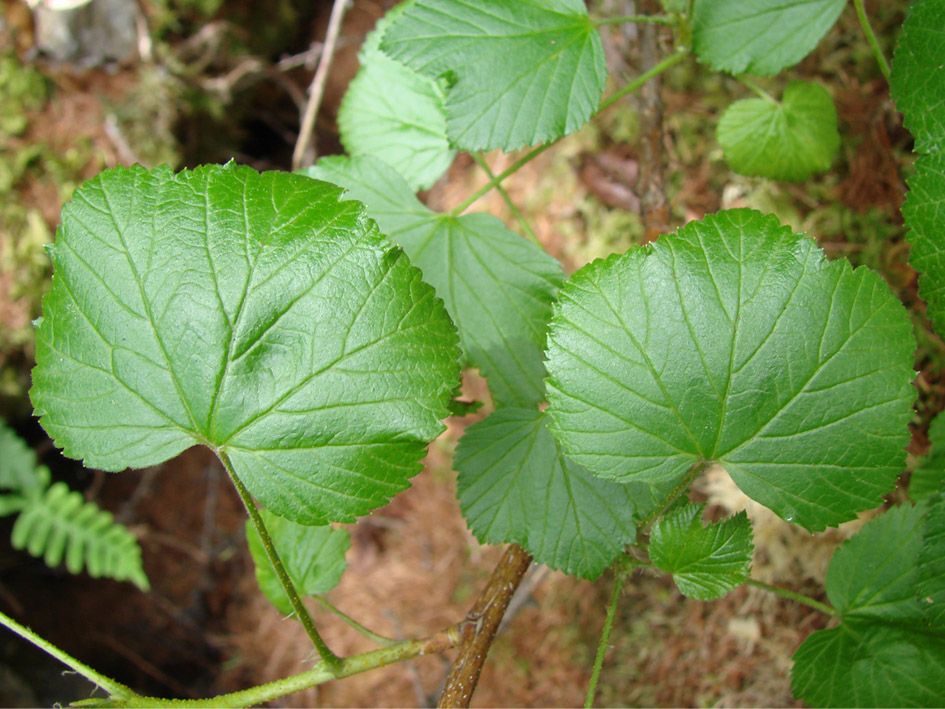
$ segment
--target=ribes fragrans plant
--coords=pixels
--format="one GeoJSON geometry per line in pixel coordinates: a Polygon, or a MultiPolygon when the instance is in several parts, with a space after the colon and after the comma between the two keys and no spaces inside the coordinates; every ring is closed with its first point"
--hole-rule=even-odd
{"type": "MultiPolygon", "coordinates": [[[[219,456],[250,513],[247,531],[261,587],[279,609],[299,616],[322,660],[313,671],[207,701],[215,706],[243,706],[402,659],[461,645],[442,702],[466,705],[504,605],[530,559],[590,580],[613,566],[616,583],[587,701],[591,702],[623,583],[638,566],[671,574],[682,594],[708,601],[750,582],[833,615],[837,624],[808,638],[795,655],[793,683],[798,698],[822,705],[931,705],[945,701],[945,494],[937,448],[917,473],[916,501],[880,515],[837,551],[828,569],[826,603],[751,580],[752,531],[744,513],[706,526],[702,506],[686,502],[689,485],[711,464],[721,464],[745,493],[789,522],[817,532],[880,505],[904,468],[912,409],[914,340],[905,310],[876,273],[826,258],[814,242],[758,212],[737,209],[709,216],[651,244],[586,265],[567,279],[557,261],[488,214],[465,212],[478,197],[559,139],[689,54],[718,70],[768,76],[802,59],[843,11],[843,0],[705,0],[667,4],[668,15],[591,19],[582,0],[472,3],[458,0],[410,0],[389,13],[364,45],[361,68],[340,110],[341,137],[350,156],[324,159],[301,175],[256,172],[231,164],[172,174],[168,169],[118,168],[85,183],[65,209],[52,253],[55,275],[40,324],[32,401],[44,427],[66,454],[108,471],[159,463],[193,445],[207,445],[219,456]],[[442,430],[462,364],[485,374],[497,408],[463,435],[454,458],[461,510],[480,542],[513,544],[467,621],[420,640],[392,643],[345,619],[384,646],[364,655],[339,659],[322,641],[299,595],[326,593],[340,576],[348,538],[329,525],[369,513],[407,486],[427,443],[442,430]],[[679,46],[650,70],[602,100],[607,76],[599,26],[633,20],[671,26],[679,46]],[[514,149],[541,143],[449,213],[434,213],[413,192],[436,181],[457,150],[514,149]]],[[[945,194],[937,159],[942,141],[945,8],[940,0],[918,0],[906,22],[893,71],[894,91],[922,153],[906,211],[934,321],[942,280],[935,251],[945,194]]],[[[830,93],[813,84],[791,83],[777,100],[743,79],[761,97],[733,103],[719,123],[719,140],[734,170],[779,179],[800,179],[829,166],[839,143],[830,93]]],[[[3,615],[3,622],[99,684],[110,697],[77,703],[140,707],[170,702],[142,696],[87,667],[3,615]]],[[[885,63],[859,1],[853,4],[884,71],[885,63]]]]}

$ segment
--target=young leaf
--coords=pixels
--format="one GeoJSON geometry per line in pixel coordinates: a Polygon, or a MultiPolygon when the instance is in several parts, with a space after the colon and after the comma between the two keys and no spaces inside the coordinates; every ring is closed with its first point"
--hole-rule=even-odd
{"type": "Polygon", "coordinates": [[[36,453],[10,428],[0,422],[0,494],[9,491],[19,496],[33,496],[41,494],[50,484],[50,475],[48,468],[37,465],[36,453]]]}
{"type": "Polygon", "coordinates": [[[828,568],[827,593],[831,603],[843,613],[840,626],[816,632],[807,638],[795,654],[792,684],[795,695],[814,706],[937,706],[945,694],[945,632],[931,632],[917,598],[918,562],[922,542],[923,508],[906,506],[891,510],[866,524],[858,534],[843,544],[835,553],[828,568]]]}
{"type": "Polygon", "coordinates": [[[737,74],[772,75],[797,63],[811,51],[832,26],[845,5],[845,0],[695,0],[693,11],[693,48],[700,60],[710,65],[713,69],[737,74]]]}
{"type": "Polygon", "coordinates": [[[922,546],[919,552],[918,589],[919,600],[924,612],[926,620],[933,626],[945,632],[945,486],[935,499],[929,502],[930,508],[927,514],[923,534],[922,546]]]}
{"type": "Polygon", "coordinates": [[[590,579],[596,579],[635,537],[634,507],[634,486],[625,486],[596,478],[566,458],[547,430],[545,415],[535,410],[505,408],[497,411],[468,429],[461,439],[454,458],[454,466],[458,473],[458,494],[461,508],[471,530],[482,543],[518,543],[539,562],[568,573],[590,579]]]}
{"type": "Polygon", "coordinates": [[[741,174],[781,180],[805,180],[815,173],[828,169],[840,145],[836,111],[830,95],[820,85],[796,81],[787,85],[780,103],[758,98],[737,101],[727,108],[718,124],[717,137],[733,170],[741,174]]]}
{"type": "MultiPolygon", "coordinates": [[[[326,593],[337,585],[346,566],[345,555],[350,545],[350,538],[347,531],[326,526],[305,526],[277,516],[264,509],[259,509],[260,513],[275,548],[295,588],[300,594],[310,596],[326,593]]],[[[281,613],[288,615],[293,612],[290,602],[265,552],[260,537],[248,519],[246,525],[247,541],[255,566],[257,580],[262,591],[281,613]]]]}
{"type": "Polygon", "coordinates": [[[419,469],[426,442],[441,432],[448,399],[458,379],[456,333],[441,304],[400,250],[384,239],[359,203],[340,201],[340,188],[288,173],[263,173],[231,164],[173,173],[168,169],[116,168],[84,184],[65,208],[52,255],[55,272],[37,335],[37,361],[30,395],[42,424],[66,454],[108,471],[156,464],[193,445],[205,444],[230,463],[249,490],[273,511],[306,524],[351,519],[387,502],[419,469]]]}
{"type": "Polygon", "coordinates": [[[929,452],[912,473],[909,482],[908,494],[913,501],[918,502],[929,499],[937,495],[942,489],[945,484],[945,416],[940,413],[931,421],[928,433],[931,444],[929,452]]]}
{"type": "Polygon", "coordinates": [[[532,243],[506,229],[494,216],[478,213],[454,217],[434,213],[419,202],[403,179],[392,169],[374,158],[325,158],[305,174],[348,187],[350,197],[362,201],[383,232],[405,249],[413,264],[422,269],[424,280],[433,286],[459,330],[461,342],[469,364],[477,366],[486,377],[497,406],[530,407],[544,400],[544,369],[542,358],[551,303],[564,277],[560,264],[532,243]]]}
{"type": "Polygon", "coordinates": [[[710,600],[722,597],[748,580],[753,549],[751,526],[746,514],[742,512],[719,523],[703,526],[701,519],[705,504],[690,504],[662,518],[653,526],[649,548],[651,559],[663,572],[671,573],[682,595],[699,600],[710,600]]]}
{"type": "Polygon", "coordinates": [[[563,136],[580,128],[597,109],[607,76],[602,42],[582,0],[530,0],[526,2],[469,3],[463,0],[416,0],[388,29],[381,44],[382,51],[431,79],[445,78],[449,85],[446,102],[448,132],[451,142],[466,150],[514,149],[563,136]]]}
{"type": "Polygon", "coordinates": [[[360,70],[348,87],[338,112],[339,138],[350,155],[372,155],[396,168],[414,190],[429,188],[450,165],[455,155],[446,135],[446,118],[443,89],[432,79],[418,74],[404,65],[388,57],[380,51],[379,44],[388,26],[414,0],[410,0],[390,10],[367,37],[359,55],[360,70]]]}
{"type": "Polygon", "coordinates": [[[69,573],[78,574],[85,568],[93,578],[106,577],[121,581],[130,581],[142,590],[149,590],[149,583],[141,565],[141,550],[136,539],[126,527],[113,521],[111,513],[100,509],[93,502],[85,502],[81,494],[70,490],[64,482],[57,482],[25,506],[15,522],[11,536],[12,546],[16,549],[24,549],[34,556],[43,558],[47,566],[54,567],[64,560],[69,573]]]}
{"type": "Polygon", "coordinates": [[[550,327],[547,364],[550,429],[569,457],[600,476],[621,481],[682,481],[694,463],[718,461],[746,494],[786,519],[813,531],[853,518],[856,512],[878,505],[903,468],[911,414],[914,340],[907,313],[878,275],[864,268],[852,270],[846,261],[828,262],[814,242],[795,234],[772,218],[750,210],[731,210],[688,224],[675,235],[583,267],[562,287],[550,327]]]}
{"type": "Polygon", "coordinates": [[[945,6],[937,0],[917,0],[910,5],[892,64],[891,94],[904,116],[904,122],[915,137],[915,150],[921,154],[916,162],[915,173],[908,181],[909,191],[903,210],[911,249],[910,262],[919,273],[919,292],[928,305],[927,313],[938,332],[945,332],[945,208],[942,198],[945,188],[945,105],[945,44],[941,41],[942,29],[945,25],[945,6]]]}

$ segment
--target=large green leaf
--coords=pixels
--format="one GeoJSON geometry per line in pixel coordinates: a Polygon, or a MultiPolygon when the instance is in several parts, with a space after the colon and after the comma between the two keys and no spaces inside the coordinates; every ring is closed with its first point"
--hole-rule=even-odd
{"type": "MultiPolygon", "coordinates": [[[[277,553],[296,590],[304,597],[326,593],[337,585],[346,566],[345,555],[350,545],[350,538],[347,532],[327,525],[313,526],[302,525],[272,514],[263,508],[260,513],[277,553]]],[[[262,591],[279,611],[287,615],[293,612],[292,606],[265,552],[262,541],[251,522],[247,519],[246,526],[247,542],[254,562],[257,580],[262,591]]]]}
{"type": "Polygon", "coordinates": [[[904,116],[904,123],[915,135],[915,151],[923,154],[917,159],[915,173],[908,181],[909,191],[903,211],[911,245],[910,262],[919,273],[919,292],[928,305],[928,314],[939,333],[945,333],[945,153],[942,148],[945,143],[945,5],[938,0],[916,0],[910,6],[892,64],[891,94],[904,116]]]}
{"type": "Polygon", "coordinates": [[[455,154],[447,138],[443,90],[435,80],[418,74],[401,63],[386,56],[378,48],[386,28],[411,3],[402,3],[386,14],[366,40],[359,54],[360,70],[350,84],[341,103],[338,114],[340,138],[347,152],[352,155],[372,155],[394,167],[415,190],[429,188],[449,166],[455,154]]]}
{"type": "Polygon", "coordinates": [[[693,48],[700,60],[707,63],[717,70],[737,74],[745,72],[757,75],[772,75],[800,61],[811,51],[832,26],[845,5],[845,0],[695,0],[693,12],[693,48]]]}
{"type": "Polygon", "coordinates": [[[877,506],[903,468],[911,414],[914,340],[906,312],[879,276],[865,268],[852,269],[847,261],[828,262],[813,241],[795,234],[772,218],[750,210],[731,210],[686,225],[678,234],[583,267],[562,288],[550,328],[547,363],[550,428],[568,456],[601,476],[621,481],[682,481],[693,465],[717,460],[745,493],[786,519],[814,531],[852,518],[857,511],[877,506]]]}
{"type": "Polygon", "coordinates": [[[918,565],[918,597],[927,621],[941,631],[945,631],[945,487],[934,500],[929,501],[930,508],[927,514],[923,531],[922,546],[919,552],[918,565]]]}
{"type": "Polygon", "coordinates": [[[156,464],[195,444],[206,444],[227,460],[252,493],[278,514],[309,523],[351,519],[387,502],[419,469],[426,442],[438,434],[458,372],[455,331],[440,303],[402,252],[384,239],[359,203],[339,201],[341,188],[286,173],[262,173],[231,164],[173,174],[169,169],[117,168],[82,185],[64,210],[52,256],[55,271],[50,293],[44,298],[31,398],[44,427],[69,456],[109,471],[156,464]]]}
{"type": "Polygon", "coordinates": [[[917,597],[918,563],[922,544],[923,508],[906,506],[890,511],[866,524],[861,531],[837,550],[829,565],[826,585],[829,600],[842,614],[840,626],[811,634],[795,654],[792,681],[795,695],[814,706],[938,706],[945,695],[945,633],[930,628],[917,597]]]}
{"type": "Polygon", "coordinates": [[[417,0],[388,28],[380,49],[419,73],[434,79],[444,77],[449,85],[446,102],[449,137],[453,143],[467,150],[512,149],[561,137],[580,128],[597,109],[607,76],[602,42],[582,0],[519,0],[515,2],[474,3],[463,0],[417,0]]]}
{"type": "Polygon", "coordinates": [[[740,100],[728,107],[718,123],[717,137],[733,170],[744,175],[759,176],[780,180],[805,180],[815,173],[829,169],[840,144],[836,111],[830,95],[820,85],[796,81],[786,87],[780,103],[761,98],[740,100]]]}
{"type": "Polygon", "coordinates": [[[487,214],[477,213],[455,217],[434,213],[419,202],[403,179],[387,165],[373,158],[324,158],[306,174],[348,187],[350,197],[362,201],[383,232],[404,248],[427,282],[433,285],[456,325],[469,363],[478,367],[487,378],[496,403],[503,406],[531,407],[544,400],[544,369],[542,358],[551,303],[564,276],[559,263],[538,247],[505,228],[499,220],[487,214]]]}
{"type": "Polygon", "coordinates": [[[591,579],[597,578],[635,537],[633,488],[597,478],[564,457],[546,427],[545,415],[535,410],[506,408],[495,412],[466,431],[455,454],[454,465],[458,473],[458,494],[461,508],[471,530],[482,543],[516,543],[524,547],[539,562],[568,573],[591,579]]]}
{"type": "Polygon", "coordinates": [[[688,597],[700,600],[710,600],[722,597],[748,580],[753,549],[751,525],[744,511],[719,523],[703,526],[701,519],[705,504],[690,504],[665,516],[653,526],[649,548],[651,560],[664,572],[671,573],[680,592],[688,597]]]}

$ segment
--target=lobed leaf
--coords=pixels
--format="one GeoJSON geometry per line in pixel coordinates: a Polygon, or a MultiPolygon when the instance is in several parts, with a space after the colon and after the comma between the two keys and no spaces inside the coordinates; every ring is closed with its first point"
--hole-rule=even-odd
{"type": "Polygon", "coordinates": [[[418,201],[407,184],[394,170],[374,158],[323,158],[305,174],[346,186],[351,197],[363,202],[384,233],[405,249],[412,262],[421,269],[425,281],[433,285],[456,325],[467,361],[486,376],[497,406],[530,407],[544,400],[544,377],[543,352],[552,299],[564,278],[560,264],[538,247],[510,231],[494,216],[478,213],[456,217],[434,213],[418,201]]]}
{"type": "Polygon", "coordinates": [[[636,536],[634,485],[625,486],[597,478],[567,459],[547,430],[545,415],[537,410],[505,408],[497,411],[468,429],[461,439],[454,457],[454,466],[458,473],[458,495],[462,511],[474,535],[483,544],[517,543],[522,546],[540,563],[588,579],[596,579],[636,536]]]}
{"type": "Polygon", "coordinates": [[[649,549],[651,560],[664,572],[671,573],[682,595],[699,600],[710,600],[722,597],[748,580],[753,550],[751,525],[744,511],[722,522],[703,526],[701,519],[705,504],[690,504],[663,517],[653,525],[649,549]]]}
{"type": "Polygon", "coordinates": [[[795,64],[810,53],[835,22],[845,4],[845,0],[695,0],[693,8],[693,49],[700,60],[710,65],[715,70],[737,74],[772,75],[795,64]]]}
{"type": "Polygon", "coordinates": [[[37,361],[30,394],[41,423],[67,455],[108,471],[156,464],[195,444],[206,444],[232,466],[249,490],[275,513],[306,523],[353,519],[387,502],[419,469],[426,442],[441,432],[449,397],[458,377],[456,334],[442,306],[403,253],[382,237],[359,203],[339,201],[341,188],[287,173],[262,173],[232,164],[172,173],[169,169],[115,168],[82,185],[65,209],[52,253],[54,275],[37,334],[37,361]]]}
{"type": "Polygon", "coordinates": [[[469,3],[464,0],[415,0],[387,30],[381,44],[381,50],[423,76],[447,80],[446,106],[448,135],[452,143],[466,150],[510,150],[560,137],[579,129],[597,109],[607,76],[602,42],[582,0],[522,0],[518,2],[469,3]]]}
{"type": "Polygon", "coordinates": [[[787,85],[780,103],[758,98],[737,101],[727,108],[718,124],[717,137],[733,170],[744,175],[765,177],[778,180],[805,180],[815,173],[829,169],[840,145],[836,111],[829,93],[817,84],[795,81],[787,85]]]}
{"type": "Polygon", "coordinates": [[[338,111],[338,125],[341,141],[350,156],[372,155],[397,169],[414,190],[429,188],[448,168],[455,155],[447,137],[444,89],[434,80],[421,75],[382,53],[378,47],[387,28],[414,0],[409,0],[390,10],[367,37],[359,55],[360,69],[349,85],[338,111]]]}
{"type": "MultiPolygon", "coordinates": [[[[296,590],[303,596],[312,596],[326,593],[337,585],[346,566],[345,555],[350,545],[350,537],[344,529],[334,529],[330,526],[305,526],[277,516],[264,509],[259,509],[260,514],[275,548],[296,590]]],[[[251,522],[247,519],[246,526],[247,542],[254,562],[257,581],[264,594],[282,614],[288,615],[293,612],[292,606],[264,550],[262,541],[251,522]]]]}
{"type": "Polygon", "coordinates": [[[786,519],[814,531],[852,518],[858,511],[877,506],[903,468],[911,414],[914,340],[907,314],[878,275],[843,261],[827,262],[813,241],[795,234],[772,218],[747,209],[713,214],[649,245],[587,265],[572,276],[561,290],[550,327],[547,359],[550,429],[567,455],[599,476],[620,481],[681,483],[693,465],[716,460],[745,493],[786,519]]]}

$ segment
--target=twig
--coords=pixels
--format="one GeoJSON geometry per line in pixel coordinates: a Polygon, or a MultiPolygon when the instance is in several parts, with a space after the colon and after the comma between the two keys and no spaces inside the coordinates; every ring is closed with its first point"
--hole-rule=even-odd
{"type": "Polygon", "coordinates": [[[493,573],[486,587],[479,596],[463,624],[462,637],[458,655],[449,673],[444,690],[439,700],[438,707],[467,707],[478,682],[485,659],[511,598],[532,561],[532,557],[522,547],[513,544],[509,546],[493,573]]]}
{"type": "MultiPolygon", "coordinates": [[[[292,170],[300,169],[309,152],[316,117],[323,95],[328,73],[330,69],[341,24],[347,5],[347,0],[334,0],[323,50],[320,57],[318,66],[310,88],[309,97],[302,120],[299,137],[294,150],[292,160],[292,170]]],[[[314,153],[308,163],[314,162],[314,153]]]]}

